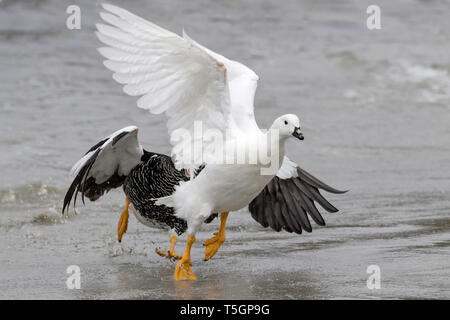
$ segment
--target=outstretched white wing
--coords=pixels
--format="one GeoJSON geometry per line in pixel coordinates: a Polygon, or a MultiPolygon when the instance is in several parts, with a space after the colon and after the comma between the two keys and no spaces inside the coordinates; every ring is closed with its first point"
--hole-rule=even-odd
{"type": "Polygon", "coordinates": [[[253,100],[257,77],[254,72],[239,63],[229,60],[206,49],[187,37],[181,37],[116,6],[104,4],[103,8],[108,12],[101,12],[101,18],[111,25],[97,24],[97,37],[108,46],[99,49],[100,53],[108,59],[104,62],[106,67],[114,72],[113,78],[124,86],[125,93],[134,96],[141,96],[137,103],[139,107],[146,109],[155,114],[165,113],[169,117],[167,125],[171,139],[173,160],[178,168],[186,166],[186,160],[192,164],[201,164],[211,148],[206,141],[201,142],[203,147],[200,153],[191,148],[196,145],[195,140],[204,138],[193,135],[195,126],[201,124],[203,132],[211,128],[219,129],[224,135],[237,129],[256,125],[253,115],[253,100]],[[244,104],[252,107],[243,108],[244,104]]]}

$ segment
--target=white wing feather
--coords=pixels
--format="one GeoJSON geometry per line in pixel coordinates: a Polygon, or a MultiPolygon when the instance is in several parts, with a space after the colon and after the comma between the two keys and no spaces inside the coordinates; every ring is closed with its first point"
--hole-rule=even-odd
{"type": "Polygon", "coordinates": [[[137,137],[138,128],[135,126],[131,126],[120,129],[104,139],[105,141],[102,145],[90,151],[72,167],[70,174],[74,178],[96,151],[100,149],[98,154],[86,179],[90,177],[94,177],[96,183],[101,184],[107,180],[117,172],[121,176],[126,176],[131,170],[133,168],[140,163],[143,152],[142,146],[139,143],[137,137]],[[121,137],[119,140],[115,141],[120,135],[121,137]]]}
{"type": "Polygon", "coordinates": [[[188,41],[175,34],[161,28],[125,10],[112,5],[104,4],[103,8],[110,13],[101,13],[102,19],[113,26],[97,24],[98,31],[97,35],[101,41],[110,47],[99,48],[100,53],[107,58],[105,66],[115,72],[113,78],[124,86],[125,94],[142,96],[137,103],[140,108],[146,109],[155,114],[165,113],[169,117],[167,124],[173,147],[172,154],[177,167],[185,166],[181,160],[191,159],[194,163],[202,163],[202,153],[194,159],[187,154],[194,139],[183,139],[174,131],[193,137],[194,121],[201,121],[204,129],[215,128],[225,132],[227,128],[233,127],[230,109],[229,95],[225,72],[219,70],[219,62],[188,41]]]}
{"type": "Polygon", "coordinates": [[[255,72],[246,66],[236,61],[231,60],[201,45],[190,38],[183,29],[183,37],[195,45],[203,50],[209,55],[218,61],[222,62],[227,70],[227,78],[230,95],[231,111],[234,121],[239,128],[240,129],[245,132],[259,129],[256,122],[254,114],[254,98],[259,77],[255,72]]]}
{"type": "Polygon", "coordinates": [[[108,59],[103,64],[114,73],[113,78],[124,86],[124,92],[133,96],[141,96],[137,103],[140,108],[146,109],[155,114],[165,113],[169,119],[167,124],[172,146],[172,156],[177,168],[190,166],[184,162],[189,159],[191,165],[197,165],[203,162],[206,154],[213,149],[207,142],[202,141],[203,146],[201,154],[191,148],[196,145],[194,137],[194,125],[196,121],[201,121],[203,132],[211,128],[221,130],[224,135],[239,129],[245,130],[257,128],[253,113],[253,100],[258,78],[254,72],[239,63],[229,60],[201,46],[187,36],[181,37],[116,6],[104,4],[103,8],[108,12],[101,12],[101,18],[111,25],[97,24],[97,34],[99,39],[109,47],[99,48],[100,53],[108,59]],[[220,67],[220,63],[224,63],[227,73],[220,67]]]}

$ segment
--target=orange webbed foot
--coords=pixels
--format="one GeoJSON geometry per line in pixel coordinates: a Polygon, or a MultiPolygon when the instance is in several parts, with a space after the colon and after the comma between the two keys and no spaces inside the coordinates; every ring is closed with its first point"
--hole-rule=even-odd
{"type": "Polygon", "coordinates": [[[184,259],[182,258],[177,264],[175,271],[175,280],[186,280],[184,279],[191,280],[195,280],[197,279],[191,268],[191,263],[190,259],[184,259]]]}
{"type": "Polygon", "coordinates": [[[217,252],[222,244],[224,243],[225,239],[225,233],[221,234],[220,232],[215,232],[214,234],[215,236],[211,238],[204,241],[204,246],[206,246],[205,251],[205,256],[204,260],[206,261],[212,258],[217,252]]]}
{"type": "Polygon", "coordinates": [[[182,258],[178,262],[176,267],[174,276],[175,280],[196,280],[196,277],[192,270],[191,265],[190,252],[192,245],[195,241],[195,237],[193,236],[189,236],[188,234],[187,238],[187,242],[185,251],[183,254],[182,258]]]}
{"type": "Polygon", "coordinates": [[[214,237],[211,238],[204,241],[204,246],[206,246],[205,251],[205,256],[204,261],[206,261],[212,258],[217,252],[221,246],[225,241],[225,231],[226,221],[228,216],[228,212],[223,212],[220,217],[221,221],[220,227],[219,231],[214,233],[214,237]]]}

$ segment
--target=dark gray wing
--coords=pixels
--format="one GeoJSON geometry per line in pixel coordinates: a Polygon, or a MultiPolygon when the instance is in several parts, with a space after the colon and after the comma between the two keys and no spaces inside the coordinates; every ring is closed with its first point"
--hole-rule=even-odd
{"type": "Polygon", "coordinates": [[[72,197],[75,206],[78,193],[81,192],[84,204],[84,197],[89,198],[92,202],[96,200],[109,190],[121,186],[129,172],[140,163],[144,152],[138,141],[137,136],[138,128],[134,126],[130,126],[117,131],[101,141],[91,148],[74,166],[70,172],[74,179],[65,195],[62,212],[69,208],[72,197]]]}
{"type": "Polygon", "coordinates": [[[261,192],[249,205],[249,210],[253,218],[264,227],[270,227],[277,231],[284,230],[301,234],[303,230],[311,233],[312,229],[308,216],[309,215],[317,225],[325,226],[325,222],[316,206],[316,203],[320,204],[327,212],[336,212],[339,210],[323,197],[319,190],[321,189],[331,193],[338,194],[347,192],[333,188],[313,176],[285,157],[282,166],[277,174],[266,186],[261,192]]]}

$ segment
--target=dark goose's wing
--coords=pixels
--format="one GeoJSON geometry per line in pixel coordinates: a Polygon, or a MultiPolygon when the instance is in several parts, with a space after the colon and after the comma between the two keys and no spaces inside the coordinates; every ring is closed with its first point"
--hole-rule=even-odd
{"type": "Polygon", "coordinates": [[[81,192],[84,204],[84,197],[89,198],[92,202],[96,200],[112,188],[116,188],[122,185],[126,177],[133,168],[141,162],[144,151],[137,138],[138,127],[130,126],[119,130],[104,139],[91,148],[73,167],[71,171],[71,175],[74,179],[65,196],[62,212],[69,208],[70,203],[73,197],[75,206],[78,192],[81,192]]]}
{"type": "Polygon", "coordinates": [[[272,179],[260,193],[249,205],[249,210],[253,218],[264,227],[270,227],[277,231],[284,230],[301,234],[303,230],[311,233],[312,229],[308,215],[319,225],[324,226],[325,222],[315,204],[316,203],[320,204],[327,212],[337,212],[338,210],[321,195],[319,188],[328,192],[338,194],[348,192],[338,190],[329,186],[302,169],[295,163],[284,156],[282,165],[276,176],[272,179]]]}

